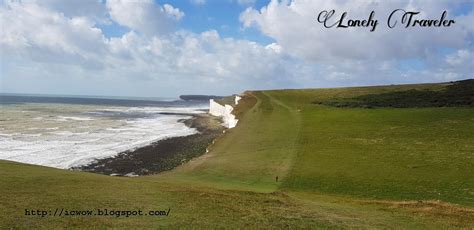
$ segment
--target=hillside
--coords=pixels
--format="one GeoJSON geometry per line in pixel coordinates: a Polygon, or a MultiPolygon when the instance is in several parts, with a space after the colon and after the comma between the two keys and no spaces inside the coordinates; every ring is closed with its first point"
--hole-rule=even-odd
{"type": "Polygon", "coordinates": [[[470,79],[446,84],[438,84],[437,87],[432,87],[421,89],[402,89],[395,91],[388,90],[388,92],[374,93],[367,94],[354,97],[345,98],[337,97],[332,99],[320,101],[315,101],[312,103],[340,107],[378,108],[388,107],[399,108],[412,108],[435,107],[474,107],[474,79],[470,79]]]}
{"type": "Polygon", "coordinates": [[[239,120],[237,127],[228,130],[209,147],[210,152],[175,169],[158,175],[133,178],[112,177],[88,173],[67,171],[0,160],[0,211],[0,226],[25,228],[78,227],[99,227],[138,228],[191,226],[195,228],[223,227],[256,228],[420,228],[429,229],[474,227],[474,140],[474,108],[467,106],[410,106],[398,108],[391,106],[365,106],[364,96],[401,92],[419,92],[444,90],[453,84],[410,85],[324,89],[284,90],[247,92],[234,112],[239,120]],[[24,215],[25,209],[64,209],[80,210],[103,208],[116,209],[171,210],[169,216],[106,217],[102,216],[74,217],[33,217],[24,215]],[[363,101],[355,106],[340,106],[339,101],[363,101]]]}

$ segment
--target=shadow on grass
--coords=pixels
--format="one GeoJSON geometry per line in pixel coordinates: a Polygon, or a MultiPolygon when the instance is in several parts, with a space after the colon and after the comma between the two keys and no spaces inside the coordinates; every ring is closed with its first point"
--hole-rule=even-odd
{"type": "Polygon", "coordinates": [[[338,98],[322,101],[313,101],[312,104],[317,104],[336,107],[363,108],[379,108],[383,107],[404,108],[444,107],[474,107],[474,79],[470,79],[466,80],[454,82],[441,90],[420,90],[414,89],[402,91],[375,94],[371,94],[350,98],[338,98]]]}

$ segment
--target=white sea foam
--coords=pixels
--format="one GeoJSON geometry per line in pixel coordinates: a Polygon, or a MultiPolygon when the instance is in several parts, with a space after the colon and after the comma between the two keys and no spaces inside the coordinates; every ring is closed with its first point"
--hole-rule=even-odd
{"type": "Polygon", "coordinates": [[[195,114],[202,113],[204,112],[200,110],[202,109],[206,109],[208,107],[133,107],[129,108],[116,108],[100,109],[96,111],[90,112],[88,113],[92,113],[109,112],[138,112],[150,114],[163,113],[178,113],[195,114]]]}
{"type": "Polygon", "coordinates": [[[67,121],[71,120],[78,121],[88,121],[93,120],[92,118],[88,117],[81,117],[65,116],[58,116],[56,120],[59,121],[67,121]]]}
{"type": "MultiPolygon", "coordinates": [[[[113,156],[121,152],[144,146],[161,139],[171,137],[191,135],[198,132],[177,121],[190,116],[180,115],[162,115],[158,113],[203,113],[196,108],[170,108],[148,107],[134,107],[130,108],[114,108],[98,109],[92,112],[108,110],[118,112],[140,112],[154,115],[146,118],[125,118],[118,120],[99,117],[84,117],[64,115],[54,115],[55,120],[48,120],[50,126],[45,127],[46,121],[29,117],[31,123],[27,124],[33,126],[24,129],[24,125],[17,129],[34,131],[39,133],[28,133],[12,129],[17,123],[9,123],[10,126],[4,126],[8,131],[9,127],[11,132],[0,131],[0,159],[61,168],[69,168],[90,163],[96,159],[113,156]]],[[[43,117],[49,117],[46,113],[43,117]]]]}

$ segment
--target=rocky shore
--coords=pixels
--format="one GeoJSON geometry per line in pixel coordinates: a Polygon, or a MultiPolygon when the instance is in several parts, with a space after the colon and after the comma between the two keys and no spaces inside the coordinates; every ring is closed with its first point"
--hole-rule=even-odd
{"type": "Polygon", "coordinates": [[[160,140],[149,145],[133,150],[123,152],[113,157],[99,159],[95,162],[88,165],[73,168],[73,170],[77,170],[98,173],[115,176],[133,176],[154,174],[172,169],[188,161],[205,153],[207,148],[218,135],[222,134],[223,130],[220,119],[207,114],[195,114],[189,119],[184,119],[180,121],[184,123],[189,127],[197,129],[199,133],[187,136],[176,137],[160,140]]]}

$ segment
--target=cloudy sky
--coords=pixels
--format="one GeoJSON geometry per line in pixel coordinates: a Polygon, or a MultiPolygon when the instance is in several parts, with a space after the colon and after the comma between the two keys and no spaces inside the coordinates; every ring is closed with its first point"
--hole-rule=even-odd
{"type": "Polygon", "coordinates": [[[354,1],[337,0],[333,1],[300,0],[290,1],[222,0],[183,0],[177,1],[151,0],[5,0],[0,5],[0,43],[1,59],[0,92],[7,93],[173,97],[182,94],[229,94],[251,89],[333,87],[345,86],[450,81],[474,77],[474,1],[394,1],[376,0],[354,1]],[[448,18],[457,21],[452,27],[406,28],[399,26],[391,30],[385,25],[389,13],[397,8],[421,12],[417,17],[421,19],[439,19],[443,11],[448,11],[448,18]],[[370,32],[370,28],[324,28],[316,19],[320,11],[336,9],[335,17],[346,11],[350,19],[366,19],[373,9],[379,24],[374,32],[370,32]]]}

